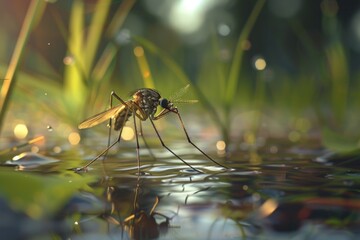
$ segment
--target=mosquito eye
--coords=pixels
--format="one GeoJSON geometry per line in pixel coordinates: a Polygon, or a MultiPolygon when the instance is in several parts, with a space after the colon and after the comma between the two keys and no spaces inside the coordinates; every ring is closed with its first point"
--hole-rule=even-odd
{"type": "Polygon", "coordinates": [[[165,98],[164,98],[160,100],[160,106],[163,108],[167,108],[169,103],[169,101],[165,98]]]}

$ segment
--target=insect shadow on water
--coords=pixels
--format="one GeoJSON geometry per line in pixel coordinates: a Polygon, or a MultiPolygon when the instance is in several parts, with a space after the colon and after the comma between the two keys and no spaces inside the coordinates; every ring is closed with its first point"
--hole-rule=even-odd
{"type": "Polygon", "coordinates": [[[173,99],[162,98],[158,91],[148,88],[142,88],[135,91],[132,95],[132,99],[125,101],[114,92],[111,92],[110,97],[110,109],[95,115],[85,120],[79,124],[78,128],[83,129],[90,128],[103,122],[109,120],[109,131],[108,146],[101,153],[88,163],[82,167],[75,169],[77,171],[87,170],[89,166],[101,157],[106,157],[108,151],[116,144],[120,142],[122,132],[126,122],[132,117],[135,131],[138,174],[140,176],[140,148],[138,136],[140,135],[143,139],[147,147],[147,144],[142,132],[142,121],[149,119],[154,130],[162,146],[166,149],[178,159],[197,173],[203,173],[202,171],[192,166],[179,156],[165,144],[156,127],[154,121],[158,120],[166,116],[170,113],[176,114],[179,120],[188,142],[207,158],[215,164],[223,168],[227,169],[229,168],[219,163],[208,155],[195,144],[194,144],[190,138],[178,109],[173,103],[187,103],[196,102],[196,100],[175,100],[187,91],[190,85],[188,85],[178,91],[175,98],[173,99]],[[110,144],[111,128],[120,133],[116,141],[110,144]],[[113,107],[113,98],[115,98],[122,103],[117,106],[113,107]],[[162,110],[157,114],[156,114],[158,106],[162,107],[162,110]],[[136,121],[136,116],[139,120],[139,132],[136,121]]]}

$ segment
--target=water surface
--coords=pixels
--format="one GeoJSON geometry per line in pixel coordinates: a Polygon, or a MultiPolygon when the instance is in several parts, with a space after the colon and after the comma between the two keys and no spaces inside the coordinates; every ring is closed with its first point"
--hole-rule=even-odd
{"type": "Polygon", "coordinates": [[[227,165],[231,170],[224,169],[213,164],[187,144],[174,145],[170,146],[190,164],[204,173],[199,174],[189,168],[162,147],[152,148],[152,153],[156,159],[144,148],[141,152],[141,176],[138,176],[135,150],[131,145],[112,150],[104,163],[100,160],[89,167],[87,172],[75,173],[69,169],[92,159],[99,151],[94,149],[56,154],[38,155],[27,154],[28,158],[8,162],[0,168],[2,178],[11,189],[5,188],[0,203],[2,215],[0,226],[7,239],[36,239],[40,238],[83,239],[120,239],[143,238],[179,239],[357,239],[360,235],[359,200],[360,170],[356,163],[356,156],[340,157],[331,154],[316,145],[296,147],[277,142],[268,142],[256,151],[250,148],[238,151],[225,159],[210,149],[208,153],[220,162],[227,165]],[[21,192],[26,200],[25,204],[15,197],[21,192]],[[33,187],[33,191],[25,188],[31,188],[27,183],[33,187]],[[19,181],[24,177],[24,182],[19,181]]]}

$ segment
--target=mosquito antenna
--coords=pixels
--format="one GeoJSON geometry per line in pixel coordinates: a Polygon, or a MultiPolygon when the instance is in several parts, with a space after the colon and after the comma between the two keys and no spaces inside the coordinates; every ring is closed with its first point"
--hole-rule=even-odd
{"type": "Polygon", "coordinates": [[[178,100],[174,100],[171,102],[179,104],[180,102],[180,104],[184,103],[188,104],[186,103],[197,103],[200,101],[193,99],[195,100],[190,100],[176,99],[178,100]]]}
{"type": "Polygon", "coordinates": [[[177,101],[175,100],[180,100],[180,97],[184,95],[189,90],[190,84],[187,84],[187,85],[176,92],[177,93],[172,94],[170,98],[169,97],[170,101],[175,102],[177,101]]]}

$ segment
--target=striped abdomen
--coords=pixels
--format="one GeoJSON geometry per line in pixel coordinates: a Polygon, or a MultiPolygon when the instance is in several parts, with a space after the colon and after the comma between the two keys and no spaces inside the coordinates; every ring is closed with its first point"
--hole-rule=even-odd
{"type": "Polygon", "coordinates": [[[121,129],[132,115],[132,110],[127,107],[123,107],[125,108],[121,108],[117,113],[116,112],[112,118],[114,130],[118,131],[119,130],[121,129]]]}

